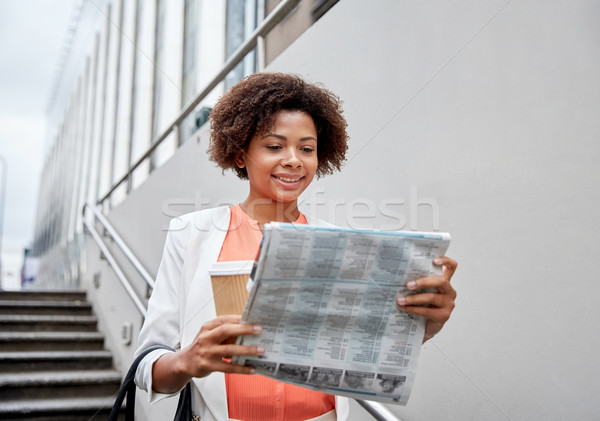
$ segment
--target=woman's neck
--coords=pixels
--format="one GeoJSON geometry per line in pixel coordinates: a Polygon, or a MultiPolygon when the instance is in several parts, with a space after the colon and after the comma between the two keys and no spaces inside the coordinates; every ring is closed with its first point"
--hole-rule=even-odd
{"type": "Polygon", "coordinates": [[[244,201],[240,205],[243,211],[251,218],[257,221],[260,226],[270,222],[293,222],[297,220],[300,213],[297,207],[297,201],[285,202],[279,202],[268,199],[253,199],[249,197],[244,201]]]}

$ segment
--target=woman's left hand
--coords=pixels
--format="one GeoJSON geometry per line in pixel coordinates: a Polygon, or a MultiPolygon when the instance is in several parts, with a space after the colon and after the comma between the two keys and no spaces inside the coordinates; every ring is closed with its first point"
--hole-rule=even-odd
{"type": "Polygon", "coordinates": [[[406,287],[410,290],[433,289],[437,292],[424,292],[397,298],[397,305],[405,312],[422,316],[428,319],[427,321],[423,343],[431,338],[441,330],[454,308],[455,304],[456,292],[451,285],[450,281],[457,267],[457,262],[451,258],[443,256],[433,260],[434,265],[438,266],[442,266],[442,275],[436,276],[430,276],[417,279],[408,283],[406,287]]]}

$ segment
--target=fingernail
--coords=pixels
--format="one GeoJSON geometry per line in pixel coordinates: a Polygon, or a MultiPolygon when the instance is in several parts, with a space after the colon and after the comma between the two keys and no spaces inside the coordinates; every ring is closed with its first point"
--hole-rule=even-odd
{"type": "Polygon", "coordinates": [[[416,286],[417,285],[415,281],[411,281],[407,283],[407,288],[412,289],[414,289],[416,286]]]}
{"type": "Polygon", "coordinates": [[[253,331],[256,333],[261,333],[262,331],[262,327],[258,325],[254,325],[253,327],[253,331]]]}
{"type": "Polygon", "coordinates": [[[441,265],[443,263],[443,259],[442,259],[438,257],[439,258],[436,258],[434,259],[434,263],[437,265],[441,265]]]}
{"type": "Polygon", "coordinates": [[[257,354],[264,354],[265,350],[265,348],[261,346],[258,346],[257,349],[257,354]]]}
{"type": "Polygon", "coordinates": [[[406,303],[406,298],[404,297],[398,297],[397,300],[398,305],[405,305],[406,303]]]}

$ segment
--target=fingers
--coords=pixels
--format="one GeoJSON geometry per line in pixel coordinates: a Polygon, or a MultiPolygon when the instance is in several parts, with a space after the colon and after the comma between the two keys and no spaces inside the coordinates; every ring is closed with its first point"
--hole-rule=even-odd
{"type": "Polygon", "coordinates": [[[407,289],[413,292],[412,295],[398,297],[397,302],[400,309],[408,313],[424,317],[429,320],[427,321],[424,340],[431,338],[441,329],[449,318],[455,306],[456,292],[452,286],[450,281],[458,265],[456,261],[450,258],[445,256],[434,259],[433,264],[437,266],[443,266],[442,276],[428,276],[410,281],[407,285],[407,289]]]}
{"type": "Polygon", "coordinates": [[[456,270],[458,265],[457,261],[454,260],[446,256],[441,256],[443,257],[438,257],[433,260],[434,265],[439,266],[443,266],[443,275],[449,282],[453,275],[456,270]]]}
{"type": "Polygon", "coordinates": [[[432,307],[439,308],[437,307],[442,307],[446,304],[447,298],[443,294],[430,292],[423,293],[401,297],[398,297],[397,304],[403,308],[411,306],[432,307]]]}
{"type": "Polygon", "coordinates": [[[240,365],[224,361],[219,361],[214,364],[212,372],[216,371],[225,373],[240,374],[253,374],[257,371],[254,368],[240,365]]]}
{"type": "Polygon", "coordinates": [[[223,316],[219,316],[216,318],[205,323],[202,327],[202,329],[206,329],[211,330],[216,328],[225,324],[236,324],[240,322],[242,316],[236,315],[227,315],[223,316]]]}
{"type": "Polygon", "coordinates": [[[405,296],[403,301],[399,298],[398,303],[401,310],[405,312],[426,318],[427,320],[424,337],[424,341],[428,340],[440,331],[449,318],[455,306],[454,298],[456,294],[452,289],[452,294],[428,293],[418,294],[406,297],[405,296]]]}
{"type": "Polygon", "coordinates": [[[408,313],[424,317],[424,318],[428,319],[428,322],[434,322],[442,326],[449,318],[450,314],[452,310],[448,308],[437,308],[427,307],[414,306],[410,307],[403,307],[402,310],[408,313]]]}
{"type": "Polygon", "coordinates": [[[449,292],[453,289],[451,285],[449,280],[443,276],[430,276],[422,278],[417,279],[409,282],[406,286],[409,291],[413,291],[410,293],[419,293],[420,290],[427,290],[434,289],[441,293],[445,293],[449,292]]]}
{"type": "Polygon", "coordinates": [[[432,276],[414,280],[407,284],[407,288],[415,293],[411,295],[402,296],[397,298],[397,302],[400,307],[404,309],[410,306],[450,307],[454,307],[454,301],[456,297],[456,292],[448,280],[441,276],[432,276]]]}
{"type": "Polygon", "coordinates": [[[264,347],[235,345],[236,336],[259,334],[263,331],[260,326],[249,324],[239,324],[240,316],[221,316],[204,324],[195,339],[185,350],[185,371],[192,377],[203,377],[215,371],[230,373],[247,374],[255,373],[254,369],[225,361],[233,356],[248,355],[260,355],[265,352],[264,347]]]}
{"type": "Polygon", "coordinates": [[[450,281],[458,265],[457,261],[445,256],[438,257],[433,260],[433,264],[437,266],[443,266],[443,272],[441,276],[429,276],[413,280],[407,283],[406,287],[410,290],[416,292],[420,290],[431,289],[435,289],[441,294],[448,294],[456,296],[456,294],[450,283],[450,281]]]}
{"type": "Polygon", "coordinates": [[[201,329],[200,333],[211,339],[216,343],[220,343],[232,338],[233,341],[229,340],[228,342],[235,342],[235,337],[240,336],[258,334],[262,333],[262,328],[260,326],[251,324],[239,324],[240,318],[239,316],[220,316],[204,324],[201,329]]]}
{"type": "MultiPolygon", "coordinates": [[[[229,357],[235,355],[260,355],[264,350],[261,352],[257,352],[256,347],[252,347],[256,349],[252,351],[248,350],[240,354],[236,351],[229,351],[231,355],[227,358],[220,356],[221,352],[211,358],[204,354],[204,359],[200,360],[201,364],[198,364],[197,368],[200,373],[207,373],[203,375],[207,375],[213,372],[218,372],[240,374],[253,374],[257,371],[254,368],[238,364],[231,362],[229,357]]],[[[202,376],[194,375],[194,377],[200,377],[202,376]]]]}
{"type": "Polygon", "coordinates": [[[240,345],[231,344],[227,345],[224,345],[219,348],[217,357],[221,358],[231,359],[231,357],[244,355],[248,356],[253,355],[262,355],[265,351],[264,347],[260,346],[246,346],[240,345]]]}

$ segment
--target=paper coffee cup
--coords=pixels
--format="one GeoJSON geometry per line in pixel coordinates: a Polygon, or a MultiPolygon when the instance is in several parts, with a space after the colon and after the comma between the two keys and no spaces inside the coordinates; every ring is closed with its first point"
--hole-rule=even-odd
{"type": "Polygon", "coordinates": [[[209,272],[211,277],[215,307],[217,316],[226,315],[237,315],[242,313],[248,297],[248,291],[247,286],[249,277],[255,261],[234,261],[232,262],[217,262],[209,272]]]}

